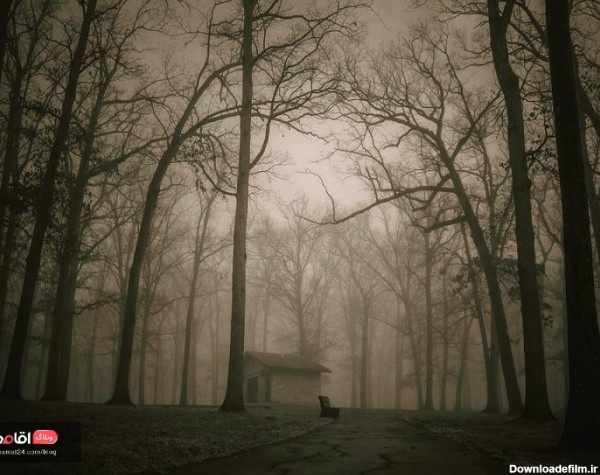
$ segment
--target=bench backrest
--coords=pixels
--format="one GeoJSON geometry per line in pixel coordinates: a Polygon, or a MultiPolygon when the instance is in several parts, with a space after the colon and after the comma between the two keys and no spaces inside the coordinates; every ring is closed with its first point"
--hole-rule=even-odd
{"type": "Polygon", "coordinates": [[[318,396],[318,398],[322,407],[331,407],[330,400],[328,397],[324,396],[318,396]]]}

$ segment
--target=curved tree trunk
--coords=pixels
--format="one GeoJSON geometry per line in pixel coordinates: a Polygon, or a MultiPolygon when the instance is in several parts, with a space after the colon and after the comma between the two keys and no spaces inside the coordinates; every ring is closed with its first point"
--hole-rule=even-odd
{"type": "Polygon", "coordinates": [[[129,385],[133,347],[134,333],[137,310],[139,285],[143,260],[150,238],[153,217],[157,207],[162,182],[169,166],[179,147],[181,142],[179,134],[172,140],[170,145],[161,158],[155,171],[148,189],[141,223],[129,275],[125,305],[123,315],[123,326],[120,338],[119,353],[114,392],[108,404],[132,404],[129,385]]]}
{"type": "Polygon", "coordinates": [[[496,331],[501,363],[507,394],[510,414],[521,414],[523,407],[515,368],[510,339],[495,263],[487,245],[484,234],[460,177],[454,166],[453,162],[442,147],[441,157],[453,183],[457,198],[463,211],[474,244],[479,256],[488,288],[492,315],[496,331]]]}
{"type": "Polygon", "coordinates": [[[508,143],[509,161],[512,177],[512,191],[515,210],[515,232],[517,247],[518,269],[525,363],[525,402],[522,416],[543,420],[553,419],[548,401],[541,310],[538,284],[534,234],[531,207],[531,183],[529,179],[525,151],[525,133],[519,79],[511,67],[506,38],[506,33],[515,1],[509,1],[505,3],[504,11],[500,14],[498,0],[488,0],[489,23],[492,55],[497,77],[505,100],[508,126],[508,143]]]}
{"type": "Polygon", "coordinates": [[[142,326],[140,338],[139,374],[138,377],[138,404],[142,405],[146,404],[145,390],[146,384],[146,359],[148,343],[148,325],[150,317],[153,295],[153,290],[147,288],[144,293],[145,293],[144,304],[142,314],[142,326]]]}
{"type": "Polygon", "coordinates": [[[590,225],[586,195],[580,191],[585,188],[585,176],[582,150],[580,117],[578,111],[573,50],[570,37],[569,16],[569,3],[563,0],[546,0],[546,12],[551,75],[563,220],[568,336],[569,378],[569,396],[561,442],[564,447],[600,450],[600,406],[597,401],[600,390],[600,336],[596,310],[590,225]]]}

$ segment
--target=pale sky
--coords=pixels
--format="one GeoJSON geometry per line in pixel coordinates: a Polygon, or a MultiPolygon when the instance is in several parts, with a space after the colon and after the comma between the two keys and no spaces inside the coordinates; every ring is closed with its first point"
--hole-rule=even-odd
{"type": "MultiPolygon", "coordinates": [[[[290,164],[280,169],[287,176],[287,180],[273,181],[269,186],[273,194],[258,196],[258,207],[268,206],[267,201],[277,201],[286,204],[305,194],[314,206],[329,207],[329,200],[318,178],[305,173],[306,168],[320,175],[335,199],[340,211],[354,209],[369,199],[369,194],[359,180],[348,176],[343,172],[344,166],[343,156],[335,156],[329,160],[324,158],[331,153],[331,147],[317,139],[302,135],[294,131],[283,130],[273,136],[270,145],[272,150],[289,155],[290,164]]],[[[414,11],[407,11],[410,2],[406,0],[374,0],[373,7],[380,17],[372,13],[365,14],[364,20],[367,30],[367,45],[377,47],[386,42],[396,39],[406,25],[408,20],[416,17],[414,11]]]]}

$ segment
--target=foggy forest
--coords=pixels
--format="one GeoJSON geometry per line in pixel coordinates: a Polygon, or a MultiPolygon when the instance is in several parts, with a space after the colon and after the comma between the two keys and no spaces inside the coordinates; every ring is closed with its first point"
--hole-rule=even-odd
{"type": "Polygon", "coordinates": [[[0,8],[0,171],[0,402],[19,400],[147,406],[210,406],[228,414],[246,410],[245,352],[296,355],[324,365],[321,393],[343,408],[506,414],[539,421],[561,420],[560,446],[600,449],[600,339],[597,306],[600,271],[600,4],[595,0],[305,0],[4,0],[0,8]]]}

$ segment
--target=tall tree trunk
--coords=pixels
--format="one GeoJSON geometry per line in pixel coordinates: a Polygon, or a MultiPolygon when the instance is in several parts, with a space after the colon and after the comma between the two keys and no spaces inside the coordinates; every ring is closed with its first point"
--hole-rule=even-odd
{"type": "Polygon", "coordinates": [[[266,295],[264,305],[263,323],[262,342],[262,351],[267,353],[268,345],[268,325],[270,309],[271,298],[270,297],[270,281],[266,290],[266,295]]]}
{"type": "Polygon", "coordinates": [[[538,285],[534,234],[531,207],[531,183],[529,179],[525,151],[525,133],[519,79],[511,67],[506,35],[515,0],[508,0],[501,15],[499,9],[499,0],[488,0],[489,23],[492,55],[496,73],[505,101],[507,116],[509,161],[512,177],[512,191],[515,210],[515,232],[517,247],[518,269],[525,363],[525,401],[522,416],[543,420],[553,419],[548,402],[541,309],[538,285]]]}
{"type": "Polygon", "coordinates": [[[108,404],[123,404],[128,405],[132,404],[129,385],[138,299],[139,285],[143,261],[150,239],[153,218],[157,207],[162,182],[169,166],[182,141],[180,134],[176,133],[167,149],[159,161],[147,191],[143,214],[129,275],[123,318],[123,325],[120,340],[118,361],[114,392],[108,404]]]}
{"type": "Polygon", "coordinates": [[[90,343],[88,349],[88,356],[86,372],[87,380],[87,388],[88,392],[87,401],[93,404],[95,389],[94,385],[95,379],[95,361],[96,343],[98,328],[99,321],[98,310],[94,314],[94,320],[92,329],[92,333],[90,343]]]}
{"type": "Polygon", "coordinates": [[[76,49],[70,64],[70,69],[60,116],[55,135],[49,155],[43,180],[40,190],[39,201],[32,238],[27,256],[21,294],[4,383],[0,392],[0,397],[15,399],[21,399],[20,387],[21,383],[21,371],[23,360],[23,350],[29,324],[41,260],[41,256],[46,232],[51,220],[51,210],[54,199],[54,185],[60,159],[68,137],[73,108],[75,102],[78,83],[88,41],[91,24],[95,16],[96,0],[90,0],[85,10],[76,49]]]}
{"type": "Polygon", "coordinates": [[[162,347],[161,328],[163,326],[159,326],[156,344],[155,366],[154,375],[153,400],[153,404],[156,405],[159,403],[159,393],[158,388],[162,385],[159,385],[160,374],[161,356],[162,347]]]}
{"type": "MultiPolygon", "coordinates": [[[[0,200],[0,217],[4,218],[6,211],[10,206],[9,193],[9,189],[11,177],[14,179],[14,175],[17,168],[17,162],[22,125],[22,117],[21,96],[24,77],[24,72],[20,64],[16,64],[14,75],[8,95],[9,99],[9,105],[5,135],[4,152],[2,174],[0,185],[0,194],[4,199],[0,200]]],[[[4,233],[4,219],[0,219],[0,241],[4,233]]]]}
{"type": "Polygon", "coordinates": [[[395,350],[395,392],[394,407],[397,409],[401,409],[402,403],[403,362],[404,344],[405,336],[400,329],[401,320],[400,315],[400,301],[397,299],[397,313],[396,324],[397,326],[395,334],[396,339],[395,350]]]}
{"type": "Polygon", "coordinates": [[[488,344],[484,315],[483,306],[474,270],[473,262],[465,228],[461,223],[461,230],[468,266],[468,278],[471,285],[471,289],[473,300],[473,306],[477,319],[482,346],[484,364],[486,379],[486,404],[484,412],[493,413],[499,412],[498,389],[497,387],[496,366],[492,359],[492,347],[495,355],[495,341],[493,340],[488,344]]]}
{"type": "MultiPolygon", "coordinates": [[[[580,103],[579,114],[581,129],[582,156],[584,168],[584,173],[586,184],[586,190],[592,228],[594,241],[598,258],[600,260],[600,201],[596,192],[594,180],[594,172],[590,163],[588,153],[587,146],[585,120],[584,107],[583,105],[585,101],[581,96],[583,89],[581,86],[578,90],[579,105],[580,103]]],[[[596,130],[597,134],[600,133],[600,130],[596,130]]]]}
{"type": "Polygon", "coordinates": [[[369,403],[368,399],[368,389],[369,385],[368,382],[369,350],[369,325],[370,321],[369,312],[369,304],[363,296],[363,308],[362,323],[361,344],[360,375],[359,406],[362,409],[366,409],[369,403]]]}
{"type": "Polygon", "coordinates": [[[93,153],[97,127],[109,82],[105,81],[100,87],[94,103],[85,137],[83,150],[73,192],[70,197],[69,212],[64,244],[59,262],[59,275],[52,319],[53,323],[49,357],[47,384],[44,396],[44,400],[57,401],[65,401],[67,397],[67,391],[71,357],[74,302],[77,284],[77,278],[80,260],[79,255],[79,249],[81,237],[81,222],[84,200],[89,178],[90,161],[93,153]]]}
{"type": "Polygon", "coordinates": [[[74,302],[79,264],[79,250],[81,231],[81,220],[83,209],[83,203],[88,181],[89,163],[92,154],[96,128],[100,114],[102,94],[98,94],[86,136],[85,143],[69,208],[69,214],[64,244],[59,263],[59,273],[54,308],[52,316],[52,333],[50,344],[48,374],[44,400],[55,401],[66,401],[67,393],[72,342],[72,334],[74,302]]]}
{"type": "Polygon", "coordinates": [[[196,296],[200,264],[203,258],[207,231],[211,213],[212,205],[216,196],[216,192],[209,199],[203,214],[199,216],[197,224],[195,240],[195,249],[192,270],[192,276],[189,291],[189,296],[184,333],[185,331],[185,335],[181,391],[179,405],[187,405],[188,380],[189,376],[189,365],[191,341],[196,296]]]}
{"type": "Polygon", "coordinates": [[[461,344],[460,363],[456,383],[455,411],[461,411],[463,408],[463,391],[465,384],[465,378],[468,362],[469,338],[471,327],[473,320],[467,317],[467,312],[465,311],[463,323],[463,336],[461,344]]]}
{"type": "Polygon", "coordinates": [[[184,344],[183,361],[181,377],[181,385],[179,401],[179,405],[186,406],[188,403],[188,386],[190,382],[190,367],[192,366],[190,363],[190,356],[192,344],[191,340],[192,336],[195,332],[195,323],[193,317],[193,313],[187,313],[184,334],[184,344]]]}
{"type": "Polygon", "coordinates": [[[465,188],[452,160],[445,149],[440,148],[442,159],[456,191],[456,195],[464,214],[474,244],[480,258],[481,264],[487,284],[492,316],[496,330],[499,353],[508,400],[508,413],[513,414],[522,414],[523,405],[520,393],[514,362],[506,317],[495,264],[476,214],[470,202],[465,188]]]}
{"type": "Polygon", "coordinates": [[[191,401],[192,405],[198,405],[198,370],[199,366],[198,361],[199,361],[198,348],[198,339],[203,321],[201,320],[193,323],[193,329],[192,342],[190,352],[191,356],[190,367],[189,384],[191,395],[191,401]]]}
{"type": "Polygon", "coordinates": [[[251,120],[253,93],[253,20],[254,10],[257,0],[243,0],[244,16],[242,54],[242,100],[240,116],[240,133],[239,156],[233,243],[231,332],[230,341],[229,363],[226,394],[219,411],[230,412],[244,411],[243,384],[244,339],[245,323],[246,257],[247,223],[248,212],[251,139],[251,120]]]}
{"type": "Polygon", "coordinates": [[[600,407],[597,400],[600,393],[600,337],[596,309],[589,216],[586,195],[580,192],[585,188],[585,176],[582,150],[580,117],[578,110],[574,56],[570,37],[569,14],[569,3],[565,0],[546,0],[546,13],[551,77],[563,218],[569,361],[569,396],[561,442],[562,447],[600,449],[600,407]]]}
{"type": "Polygon", "coordinates": [[[108,404],[132,404],[129,386],[134,335],[140,276],[145,253],[149,243],[153,217],[156,210],[161,189],[161,185],[169,166],[175,157],[184,141],[189,136],[191,131],[196,130],[202,122],[198,123],[191,129],[184,133],[185,125],[196,110],[197,103],[215,79],[226,70],[230,69],[233,65],[226,65],[210,74],[202,84],[198,85],[176,124],[168,146],[159,160],[153,175],[147,191],[143,213],[128,279],[127,292],[123,314],[123,326],[120,339],[120,347],[114,393],[108,404]]]}
{"type": "Polygon", "coordinates": [[[503,391],[500,379],[500,356],[498,348],[497,335],[495,323],[492,320],[490,327],[490,345],[489,349],[490,379],[491,384],[490,385],[489,392],[493,392],[493,403],[496,406],[491,406],[488,398],[488,404],[484,410],[484,412],[490,413],[501,412],[502,403],[501,402],[503,391]]]}
{"type": "Polygon", "coordinates": [[[443,277],[443,295],[442,342],[442,368],[440,394],[440,411],[447,411],[447,390],[448,368],[449,336],[448,335],[448,318],[447,289],[447,283],[446,274],[443,277]]]}
{"type": "Polygon", "coordinates": [[[174,337],[173,369],[173,384],[171,390],[171,402],[174,406],[178,400],[178,390],[179,386],[177,383],[179,380],[179,368],[183,365],[180,365],[180,360],[182,353],[181,351],[182,347],[181,341],[182,339],[180,335],[181,331],[180,325],[178,321],[176,327],[176,331],[174,337]]]}
{"type": "MultiPolygon", "coordinates": [[[[412,313],[412,305],[409,299],[408,295],[404,295],[403,300],[408,328],[408,332],[411,355],[413,362],[417,400],[417,408],[422,409],[424,405],[424,399],[422,379],[421,359],[413,324],[412,313]]],[[[410,288],[408,284],[406,288],[410,288]]]]}
{"type": "Polygon", "coordinates": [[[14,183],[17,167],[17,162],[22,125],[21,91],[23,79],[23,70],[17,66],[9,95],[9,107],[5,139],[5,149],[0,188],[0,212],[0,242],[2,246],[2,264],[0,268],[0,341],[2,341],[9,281],[11,276],[11,265],[12,255],[15,248],[16,226],[17,217],[16,204],[11,205],[9,200],[11,175],[14,183]]]}
{"type": "Polygon", "coordinates": [[[35,395],[35,399],[39,399],[42,395],[45,380],[50,336],[51,330],[51,320],[48,315],[44,315],[44,324],[42,334],[40,340],[40,357],[36,382],[35,395]]]}
{"type": "Polygon", "coordinates": [[[10,10],[14,0],[4,0],[0,5],[0,80],[2,77],[4,59],[6,48],[8,28],[8,23],[10,15],[10,10]]]}
{"type": "Polygon", "coordinates": [[[468,365],[465,370],[464,381],[464,391],[463,389],[462,407],[464,411],[471,411],[471,390],[470,375],[468,365]]]}
{"type": "MultiPolygon", "coordinates": [[[[4,342],[5,334],[3,329],[5,326],[5,318],[7,306],[8,289],[9,281],[12,271],[11,266],[13,254],[16,247],[16,238],[18,226],[18,218],[15,208],[12,206],[8,214],[7,224],[5,227],[5,232],[2,250],[2,261],[0,267],[0,343],[4,342]]],[[[4,360],[3,356],[0,356],[0,374],[2,374],[4,360]]]]}
{"type": "Polygon", "coordinates": [[[214,308],[215,322],[214,333],[211,340],[213,345],[212,360],[212,404],[216,406],[218,402],[219,386],[220,381],[219,378],[220,364],[219,360],[220,354],[219,350],[220,338],[220,305],[218,293],[215,292],[214,308]]]}
{"type": "Polygon", "coordinates": [[[143,405],[146,403],[145,398],[146,376],[146,361],[148,342],[148,325],[150,317],[154,291],[154,289],[146,288],[145,295],[142,319],[142,325],[140,339],[140,352],[139,363],[138,386],[138,404],[143,405]]]}
{"type": "Polygon", "coordinates": [[[432,285],[432,269],[433,265],[430,245],[429,234],[424,234],[425,248],[425,280],[424,284],[425,288],[426,325],[426,380],[425,403],[423,410],[433,411],[433,320],[432,285]]]}
{"type": "MultiPolygon", "coordinates": [[[[563,381],[563,385],[564,407],[566,408],[569,398],[569,362],[568,339],[568,321],[567,308],[566,285],[564,278],[564,272],[562,276],[561,290],[562,294],[561,305],[562,340],[563,348],[562,359],[563,381]]],[[[564,260],[564,248],[563,251],[563,269],[565,265],[564,260]]]]}
{"type": "Polygon", "coordinates": [[[358,407],[359,398],[358,393],[359,383],[358,378],[359,374],[358,353],[358,343],[357,324],[355,317],[356,308],[352,307],[352,301],[349,297],[349,305],[347,311],[349,315],[350,333],[350,387],[351,407],[354,408],[358,407]]]}
{"type": "Polygon", "coordinates": [[[306,326],[305,322],[304,313],[302,309],[303,305],[301,300],[296,300],[297,310],[296,318],[298,329],[298,352],[300,356],[311,357],[310,350],[306,333],[306,326]]]}
{"type": "Polygon", "coordinates": [[[598,138],[600,135],[600,116],[595,109],[589,97],[580,82],[578,68],[577,69],[577,86],[578,98],[580,106],[580,118],[583,156],[586,181],[586,189],[588,197],[588,201],[597,254],[600,256],[600,203],[594,182],[592,169],[587,151],[587,145],[585,129],[585,115],[589,118],[598,138]]]}

